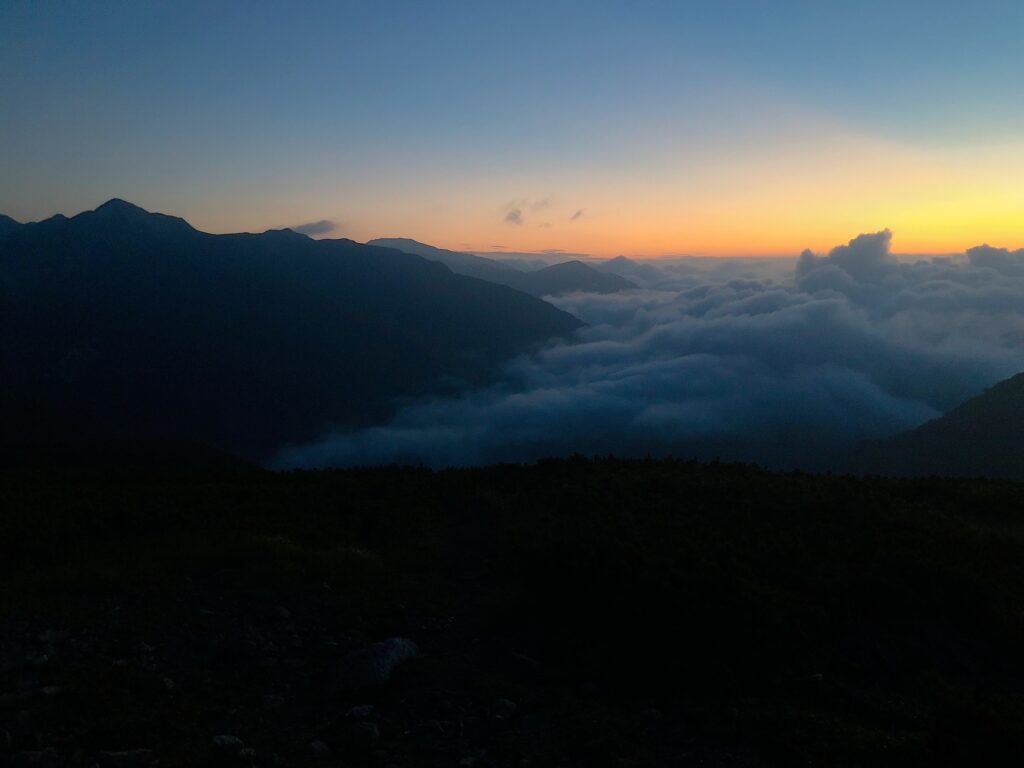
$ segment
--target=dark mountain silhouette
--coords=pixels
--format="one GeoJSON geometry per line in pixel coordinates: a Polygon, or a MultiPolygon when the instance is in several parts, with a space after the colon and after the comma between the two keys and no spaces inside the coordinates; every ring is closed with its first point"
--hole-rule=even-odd
{"type": "Polygon", "coordinates": [[[381,238],[368,241],[367,245],[394,249],[444,264],[456,273],[505,285],[522,290],[526,282],[519,282],[522,274],[510,266],[482,257],[467,253],[452,251],[435,247],[407,238],[381,238]]]}
{"type": "Polygon", "coordinates": [[[474,254],[489,259],[496,263],[506,266],[520,272],[533,272],[551,266],[551,262],[541,258],[530,258],[526,256],[520,257],[514,255],[500,256],[496,253],[485,255],[481,253],[474,254]]]}
{"type": "Polygon", "coordinates": [[[1024,480],[1024,373],[1001,382],[942,416],[914,429],[887,440],[874,442],[865,446],[853,457],[857,468],[870,472],[907,475],[978,476],[1024,480]]]}
{"type": "Polygon", "coordinates": [[[369,424],[390,414],[396,399],[483,382],[504,359],[570,333],[582,324],[576,318],[528,295],[491,283],[453,274],[448,268],[420,257],[343,240],[315,240],[288,230],[251,234],[213,235],[197,231],[181,218],[152,213],[114,199],[93,211],[10,228],[0,238],[0,411],[8,442],[153,437],[197,441],[253,459],[264,459],[285,443],[314,438],[330,427],[369,424]]]}
{"type": "Polygon", "coordinates": [[[391,248],[410,253],[444,264],[457,273],[501,284],[538,296],[559,295],[575,291],[610,293],[637,287],[621,276],[602,273],[579,261],[570,261],[533,271],[523,272],[508,265],[480,256],[441,249],[406,238],[382,238],[369,241],[368,245],[391,248]]]}
{"type": "Polygon", "coordinates": [[[640,263],[622,255],[601,262],[597,262],[592,265],[594,269],[603,273],[618,275],[627,279],[648,280],[654,281],[665,278],[662,271],[650,263],[640,263]]]}
{"type": "Polygon", "coordinates": [[[577,260],[573,260],[550,266],[528,274],[540,295],[557,295],[578,291],[607,294],[635,288],[635,284],[620,276],[612,274],[604,274],[577,260]]]}
{"type": "Polygon", "coordinates": [[[0,214],[0,237],[19,228],[23,225],[7,215],[0,214]]]}

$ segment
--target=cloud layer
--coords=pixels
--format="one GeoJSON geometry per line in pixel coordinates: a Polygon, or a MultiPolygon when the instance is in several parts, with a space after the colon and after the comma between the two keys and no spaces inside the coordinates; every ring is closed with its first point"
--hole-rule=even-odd
{"type": "Polygon", "coordinates": [[[889,254],[889,231],[860,236],[822,257],[806,251],[798,260],[677,260],[655,263],[617,259],[603,265],[643,286],[640,290],[608,295],[577,294],[550,300],[589,323],[574,343],[552,346],[535,355],[511,361],[495,385],[450,399],[425,401],[402,409],[390,422],[373,428],[329,436],[315,444],[289,448],[278,457],[277,466],[310,466],[413,462],[436,466],[531,460],[546,455],[571,453],[660,454],[754,460],[774,466],[824,467],[840,459],[845,445],[910,428],[944,411],[995,382],[1024,369],[1024,253],[980,246],[959,259],[933,259],[904,264],[889,254]]]}

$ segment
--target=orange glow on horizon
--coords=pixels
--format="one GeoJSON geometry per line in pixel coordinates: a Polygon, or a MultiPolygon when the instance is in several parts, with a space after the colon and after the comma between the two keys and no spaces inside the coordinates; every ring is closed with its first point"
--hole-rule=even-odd
{"type": "Polygon", "coordinates": [[[338,230],[324,236],[367,240],[379,237],[407,237],[455,251],[538,252],[556,250],[608,258],[619,255],[796,256],[806,247],[821,253],[862,233],[888,228],[892,231],[894,253],[958,253],[983,242],[1013,249],[1024,245],[1024,142],[926,149],[844,132],[832,126],[812,125],[801,134],[786,137],[767,147],[740,140],[697,155],[684,147],[662,146],[656,159],[601,168],[585,166],[500,176],[481,171],[424,172],[425,181],[407,174],[395,182],[384,171],[340,182],[326,177],[316,186],[298,185],[296,195],[197,203],[194,217],[182,212],[195,226],[208,231],[252,231],[321,219],[340,220],[338,230]],[[506,220],[511,209],[520,209],[519,222],[506,220]],[[528,189],[542,191],[531,198],[521,194],[528,189]]]}

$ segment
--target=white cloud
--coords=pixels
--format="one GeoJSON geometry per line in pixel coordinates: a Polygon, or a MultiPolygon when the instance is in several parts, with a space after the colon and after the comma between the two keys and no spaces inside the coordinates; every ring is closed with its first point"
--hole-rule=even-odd
{"type": "MultiPolygon", "coordinates": [[[[554,301],[589,324],[575,341],[509,362],[498,384],[454,398],[425,401],[402,409],[385,425],[327,437],[316,444],[290,448],[278,457],[277,465],[342,465],[399,461],[444,465],[526,460],[571,452],[643,455],[647,453],[747,459],[782,466],[812,466],[843,445],[904,430],[936,415],[995,382],[1024,369],[1024,264],[1021,253],[985,247],[971,250],[961,264],[944,258],[901,264],[889,254],[889,232],[863,235],[821,257],[806,252],[795,262],[747,260],[739,261],[686,259],[641,264],[645,289],[612,295],[574,294],[554,301]]],[[[619,267],[637,272],[637,265],[620,262],[619,267]]]]}

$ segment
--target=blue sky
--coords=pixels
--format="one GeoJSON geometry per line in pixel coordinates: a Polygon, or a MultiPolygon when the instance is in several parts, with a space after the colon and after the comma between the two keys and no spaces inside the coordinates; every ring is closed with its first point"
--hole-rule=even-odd
{"type": "Polygon", "coordinates": [[[1011,222],[1021,201],[1008,176],[1023,161],[1024,3],[591,2],[81,3],[7,1],[0,8],[0,210],[23,220],[89,208],[114,195],[181,215],[212,231],[265,228],[325,219],[337,222],[336,236],[410,235],[457,247],[505,243],[512,248],[668,252],[776,251],[843,240],[849,227],[868,229],[905,222],[906,245],[944,247],[943,238],[913,231],[948,217],[947,208],[971,209],[945,236],[951,249],[986,235],[1024,238],[1011,222]],[[808,201],[807,214],[780,223],[771,191],[773,176],[787,189],[788,211],[808,201]],[[870,194],[872,183],[901,185],[882,211],[850,197],[870,194]],[[938,178],[979,203],[939,204],[928,191],[938,178]],[[812,199],[819,188],[850,215],[833,217],[812,199]],[[517,207],[533,213],[513,232],[504,214],[517,207]],[[568,226],[569,216],[580,209],[588,213],[568,226]]]}

